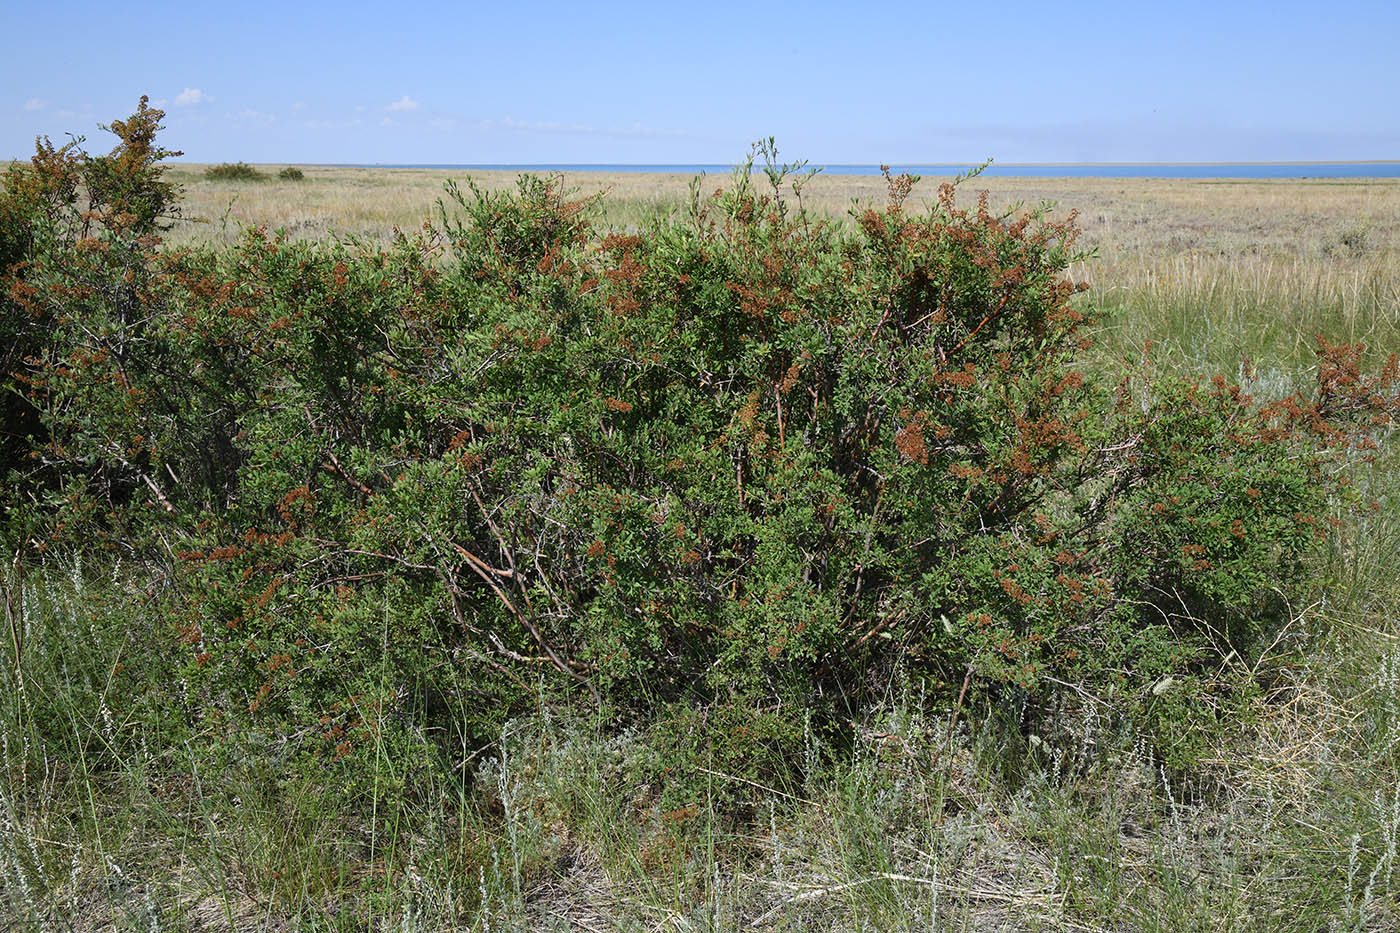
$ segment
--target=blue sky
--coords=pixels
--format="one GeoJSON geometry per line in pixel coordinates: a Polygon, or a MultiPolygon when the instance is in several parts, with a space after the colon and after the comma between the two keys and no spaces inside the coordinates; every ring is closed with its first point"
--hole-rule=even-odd
{"type": "Polygon", "coordinates": [[[1400,159],[1400,2],[1031,3],[711,4],[499,2],[491,4],[266,2],[121,4],[76,0],[65,4],[7,3],[0,11],[0,34],[10,38],[0,68],[0,157],[28,155],[35,135],[86,134],[93,150],[108,147],[96,124],[130,113],[143,92],[167,109],[165,142],[195,161],[306,162],[733,162],[760,136],[776,135],[784,154],[820,162],[1063,161],[1198,161],[1400,159]]]}

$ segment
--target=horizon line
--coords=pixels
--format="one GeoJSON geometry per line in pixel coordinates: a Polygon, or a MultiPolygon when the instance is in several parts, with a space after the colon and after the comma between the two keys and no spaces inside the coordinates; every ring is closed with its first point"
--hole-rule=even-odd
{"type": "MultiPolygon", "coordinates": [[[[644,167],[648,166],[679,167],[702,165],[737,167],[740,162],[694,160],[690,161],[658,162],[647,161],[575,162],[552,160],[470,162],[417,162],[382,160],[369,162],[272,160],[245,163],[251,165],[299,165],[323,167],[479,167],[502,166],[521,167],[565,165],[585,168],[615,166],[644,167]]],[[[1400,159],[1314,159],[1310,160],[1199,160],[1177,161],[1152,160],[1098,161],[992,161],[985,163],[987,168],[1024,167],[1204,166],[1300,166],[1323,165],[1400,165],[1400,159]]],[[[808,160],[805,168],[881,166],[922,168],[927,167],[975,167],[984,163],[978,160],[921,162],[895,160],[827,162],[808,160]]],[[[184,165],[217,164],[201,160],[171,159],[169,164],[184,165]]],[[[763,168],[755,162],[755,169],[763,168]]]]}

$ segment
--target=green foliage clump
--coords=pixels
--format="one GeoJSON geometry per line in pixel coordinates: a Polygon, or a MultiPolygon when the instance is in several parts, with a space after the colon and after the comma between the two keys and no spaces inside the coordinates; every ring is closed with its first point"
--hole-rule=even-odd
{"type": "MultiPolygon", "coordinates": [[[[38,305],[31,300],[65,261],[89,267],[99,256],[107,309],[123,327],[139,318],[149,273],[148,260],[159,234],[178,213],[178,188],[163,177],[162,160],[182,154],[164,149],[154,143],[164,112],[150,107],[143,96],[134,115],[103,128],[118,136],[118,145],[107,155],[93,155],[84,150],[80,136],[57,148],[46,138],[36,140],[36,151],[29,165],[16,165],[6,172],[0,192],[0,377],[4,389],[0,396],[0,477],[39,455],[31,449],[46,433],[33,400],[37,388],[25,382],[24,371],[55,347],[48,333],[64,315],[62,301],[38,305]]],[[[42,483],[31,472],[24,488],[9,490],[31,499],[55,473],[40,470],[42,483]]],[[[7,527],[18,527],[21,508],[7,527]]],[[[85,317],[67,324],[82,327],[85,317]]]]}
{"type": "Polygon", "coordinates": [[[281,180],[298,182],[305,180],[305,174],[301,169],[293,166],[289,166],[281,169],[278,173],[277,177],[281,180]]]}
{"type": "MultiPolygon", "coordinates": [[[[390,743],[423,750],[477,747],[544,692],[575,694],[629,718],[687,705],[663,770],[728,774],[760,786],[816,731],[835,730],[883,696],[897,670],[918,678],[933,701],[1010,697],[1030,712],[1101,699],[1185,767],[1200,744],[1178,733],[1198,709],[1214,709],[1219,671],[1260,653],[1309,579],[1308,558],[1344,490],[1335,465],[1365,454],[1396,415],[1396,363],[1367,376],[1358,348],[1321,345],[1318,384],[1310,394],[1262,402],[1223,380],[1169,384],[1131,365],[1120,381],[1097,378],[1080,362],[1097,319],[1064,273],[1077,258],[1074,222],[959,207],[949,184],[926,213],[905,209],[913,177],[890,178],[888,204],[858,211],[849,230],[793,211],[781,195],[788,166],[768,165],[772,192],[757,189],[746,166],[709,198],[694,190],[688,213],[629,234],[593,230],[587,201],[570,200],[553,181],[524,175],[515,194],[451,188],[438,225],[382,251],[288,241],[253,229],[228,252],[165,253],[112,218],[87,240],[47,236],[8,277],[6,292],[29,350],[6,386],[34,410],[37,428],[6,482],[15,515],[34,516],[33,551],[75,547],[137,562],[163,581],[187,676],[211,734],[363,778],[390,743]]],[[[52,177],[64,211],[67,177],[42,150],[24,177],[52,177]]]]}
{"type": "Polygon", "coordinates": [[[211,166],[205,170],[205,176],[207,180],[220,181],[255,182],[266,180],[266,174],[241,161],[236,163],[223,163],[211,166]]]}

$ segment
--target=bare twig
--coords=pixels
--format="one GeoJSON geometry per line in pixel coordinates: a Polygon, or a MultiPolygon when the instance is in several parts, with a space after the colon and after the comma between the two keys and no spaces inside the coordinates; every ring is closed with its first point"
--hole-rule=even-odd
{"type": "Polygon", "coordinates": [[[372,497],[374,494],[372,489],[362,482],[354,477],[343,467],[333,451],[327,450],[329,462],[322,465],[323,469],[340,477],[355,489],[367,497],[372,497]]]}
{"type": "Polygon", "coordinates": [[[164,510],[168,513],[173,513],[176,509],[161,489],[149,475],[143,471],[140,473],[141,477],[151,490],[164,510]]]}
{"type": "Polygon", "coordinates": [[[791,905],[813,900],[832,894],[880,881],[894,881],[921,884],[927,886],[937,887],[939,883],[935,880],[893,873],[882,873],[850,882],[805,890],[786,898],[750,923],[751,928],[762,927],[775,915],[781,912],[791,905]]]}
{"type": "MultiPolygon", "coordinates": [[[[460,545],[452,541],[452,546],[474,571],[488,586],[515,617],[529,632],[557,669],[586,686],[596,701],[600,699],[596,689],[591,680],[576,671],[558,655],[543,636],[538,627],[523,613],[519,610],[497,583],[497,576],[508,573],[491,567],[475,555],[460,545]]],[[[498,648],[505,648],[497,641],[498,648]]]]}
{"type": "Polygon", "coordinates": [[[941,759],[949,747],[954,734],[958,718],[963,706],[966,694],[969,687],[974,668],[973,663],[969,662],[954,708],[950,716],[949,724],[942,745],[934,757],[935,762],[941,759]]]}
{"type": "Polygon", "coordinates": [[[741,777],[709,769],[702,766],[696,766],[697,771],[731,781],[744,784],[766,792],[774,794],[787,799],[814,807],[819,805],[810,800],[792,795],[772,787],[741,777]]]}

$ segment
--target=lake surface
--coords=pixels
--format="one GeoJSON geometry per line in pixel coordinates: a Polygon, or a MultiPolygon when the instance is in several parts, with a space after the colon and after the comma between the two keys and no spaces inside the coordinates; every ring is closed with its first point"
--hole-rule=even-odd
{"type": "MultiPolygon", "coordinates": [[[[1400,161],[1375,162],[1295,163],[1061,163],[992,165],[983,172],[985,176],[1020,177],[1149,178],[1202,179],[1213,178],[1257,179],[1400,178],[1400,161]]],[[[722,164],[590,164],[542,163],[538,164],[379,164],[365,167],[528,172],[617,172],[727,175],[734,166],[722,164]]],[[[953,176],[968,171],[969,165],[938,163],[890,165],[893,174],[904,172],[932,177],[953,176]]],[[[879,175],[881,167],[871,164],[838,164],[821,166],[823,174],[846,175],[879,175]]]]}

